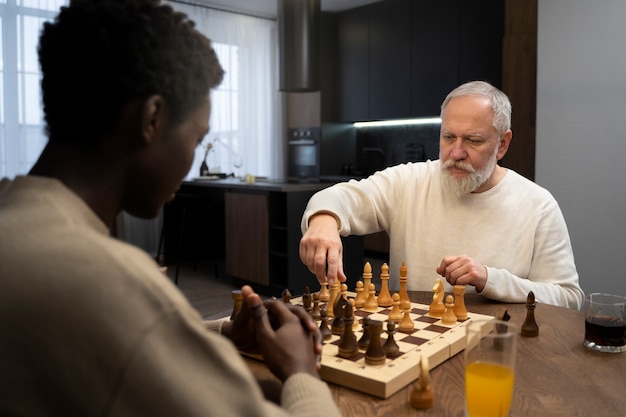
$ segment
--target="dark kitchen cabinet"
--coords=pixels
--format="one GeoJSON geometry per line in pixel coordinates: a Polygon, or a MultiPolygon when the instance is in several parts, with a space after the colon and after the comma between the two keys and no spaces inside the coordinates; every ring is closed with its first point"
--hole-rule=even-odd
{"type": "Polygon", "coordinates": [[[440,105],[447,93],[459,84],[459,44],[459,27],[455,18],[458,14],[458,6],[459,0],[444,0],[442,1],[424,1],[414,2],[411,12],[413,26],[411,35],[412,77],[410,85],[411,99],[411,116],[437,116],[440,111],[440,105]]]}
{"type": "Polygon", "coordinates": [[[338,53],[339,67],[338,72],[339,78],[338,82],[339,88],[335,91],[321,92],[332,96],[339,102],[339,121],[354,121],[363,120],[369,113],[368,105],[369,97],[369,7],[361,7],[339,14],[337,21],[338,53]]]}
{"type": "Polygon", "coordinates": [[[432,116],[438,116],[441,101],[451,89],[464,82],[477,79],[486,80],[501,88],[502,72],[502,43],[504,19],[504,2],[500,0],[477,0],[470,2],[459,0],[385,0],[337,14],[337,23],[338,88],[334,91],[322,91],[339,103],[338,118],[338,122],[432,116]]]}
{"type": "Polygon", "coordinates": [[[406,12],[411,9],[412,0],[388,0],[372,4],[369,8],[370,16],[369,35],[369,118],[363,120],[395,118],[403,114],[408,115],[411,110],[411,91],[407,88],[411,83],[411,19],[411,14],[406,12]]]}

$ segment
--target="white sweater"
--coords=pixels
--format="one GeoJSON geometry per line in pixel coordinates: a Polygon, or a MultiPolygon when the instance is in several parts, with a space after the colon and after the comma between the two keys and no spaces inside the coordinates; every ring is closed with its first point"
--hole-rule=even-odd
{"type": "MultiPolygon", "coordinates": [[[[529,291],[533,291],[538,302],[580,309],[585,295],[580,287],[567,227],[557,202],[548,191],[509,169],[501,183],[487,191],[459,197],[442,189],[440,161],[429,161],[421,163],[410,163],[388,168],[363,180],[337,184],[317,193],[310,199],[302,220],[302,231],[306,230],[310,215],[322,210],[334,213],[340,221],[341,236],[368,234],[384,230],[390,236],[390,287],[398,289],[399,266],[405,260],[408,270],[408,290],[431,290],[437,276],[436,269],[444,256],[466,255],[487,266],[488,281],[481,294],[491,299],[507,302],[525,302],[529,291]]],[[[452,288],[446,283],[446,292],[452,288]]]]}

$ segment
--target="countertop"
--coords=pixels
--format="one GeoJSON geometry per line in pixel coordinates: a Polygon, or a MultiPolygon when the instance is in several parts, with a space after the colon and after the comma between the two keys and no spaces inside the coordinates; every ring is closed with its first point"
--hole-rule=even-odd
{"type": "Polygon", "coordinates": [[[208,177],[198,177],[191,180],[182,181],[184,186],[192,186],[221,188],[262,191],[295,192],[308,191],[318,191],[333,185],[336,181],[326,181],[322,180],[297,182],[295,181],[288,181],[284,179],[274,179],[262,177],[256,177],[254,183],[248,183],[242,178],[236,178],[230,177],[221,179],[208,177]]]}

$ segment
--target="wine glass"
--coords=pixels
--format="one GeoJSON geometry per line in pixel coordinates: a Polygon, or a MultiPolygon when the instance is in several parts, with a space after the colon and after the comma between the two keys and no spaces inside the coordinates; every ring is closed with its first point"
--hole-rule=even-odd
{"type": "Polygon", "coordinates": [[[234,162],[233,164],[235,168],[235,177],[239,177],[239,171],[238,171],[243,165],[243,159],[241,156],[237,155],[234,160],[234,162]]]}

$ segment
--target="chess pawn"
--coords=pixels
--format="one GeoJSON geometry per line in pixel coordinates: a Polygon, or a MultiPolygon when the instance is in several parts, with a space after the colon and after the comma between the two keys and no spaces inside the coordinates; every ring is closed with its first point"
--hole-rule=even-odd
{"type": "Polygon", "coordinates": [[[381,365],[385,363],[386,355],[383,349],[380,335],[382,331],[382,322],[377,320],[370,320],[368,326],[369,331],[370,339],[367,349],[365,353],[365,363],[369,365],[381,365]]]}
{"type": "Polygon", "coordinates": [[[402,315],[401,304],[401,299],[399,294],[398,293],[394,293],[392,297],[393,308],[389,314],[388,319],[395,322],[395,323],[399,323],[401,321],[403,314],[402,315]]]}
{"type": "Polygon", "coordinates": [[[404,304],[404,301],[410,301],[406,287],[408,278],[407,277],[407,268],[405,262],[403,261],[401,266],[400,269],[400,278],[399,276],[400,288],[399,292],[400,298],[400,302],[404,304]]]}
{"type": "Polygon", "coordinates": [[[369,344],[370,338],[369,327],[369,323],[370,319],[367,315],[362,320],[362,335],[358,342],[358,345],[359,349],[366,350],[369,344]]]}
{"type": "Polygon", "coordinates": [[[383,346],[385,353],[388,358],[393,358],[399,355],[400,351],[399,346],[395,340],[394,335],[396,332],[396,323],[389,320],[387,323],[387,338],[383,346]]]}
{"type": "Polygon", "coordinates": [[[327,340],[331,338],[332,334],[331,330],[328,325],[328,318],[327,311],[326,307],[322,307],[320,311],[321,322],[319,328],[322,335],[323,340],[327,340]]]}
{"type": "Polygon", "coordinates": [[[327,283],[323,283],[319,292],[319,300],[324,303],[329,301],[330,295],[330,294],[327,283]]]}
{"type": "Polygon", "coordinates": [[[282,299],[284,303],[289,304],[292,296],[291,291],[290,293],[289,289],[285,289],[282,294],[282,299]]]}
{"type": "Polygon", "coordinates": [[[414,387],[410,395],[410,402],[411,406],[417,409],[427,409],[433,407],[434,403],[434,392],[430,384],[429,367],[427,357],[423,356],[422,355],[420,363],[420,374],[418,382],[414,387]]]}
{"type": "Polygon", "coordinates": [[[390,307],[392,304],[392,298],[388,288],[389,280],[389,272],[388,274],[389,269],[388,264],[384,263],[381,268],[381,273],[380,277],[381,281],[381,289],[377,299],[377,303],[379,307],[390,307]]]}
{"type": "Polygon", "coordinates": [[[528,295],[526,304],[527,314],[524,322],[521,328],[521,335],[525,337],[536,337],[539,333],[539,329],[534,316],[534,312],[536,305],[534,293],[531,290],[528,295]]]}
{"type": "Polygon", "coordinates": [[[410,316],[410,311],[411,307],[410,302],[404,302],[402,306],[403,316],[399,324],[399,331],[405,333],[411,333],[414,329],[414,324],[410,316]]]}
{"type": "Polygon", "coordinates": [[[316,320],[320,320],[321,318],[319,294],[318,292],[312,294],[313,307],[312,308],[311,313],[310,313],[312,318],[316,320]]]}
{"type": "Polygon", "coordinates": [[[441,319],[441,323],[448,325],[453,325],[457,323],[457,318],[454,312],[454,299],[452,295],[448,295],[446,298],[445,309],[441,319]]]}
{"type": "Polygon", "coordinates": [[[230,320],[234,320],[234,319],[237,314],[241,309],[243,304],[243,295],[241,294],[241,290],[236,289],[238,290],[232,290],[231,295],[232,295],[233,303],[233,308],[232,313],[230,317],[230,320]]]}
{"type": "Polygon", "coordinates": [[[372,283],[370,283],[368,289],[368,293],[369,295],[363,307],[364,310],[372,312],[376,312],[378,309],[378,304],[376,300],[375,293],[375,285],[372,283]]]}
{"type": "Polygon", "coordinates": [[[352,304],[348,302],[344,308],[344,316],[343,320],[344,324],[344,328],[338,348],[338,355],[343,358],[354,358],[358,353],[358,347],[356,337],[353,331],[353,326],[354,318],[352,304]]]}
{"type": "Polygon", "coordinates": [[[310,314],[312,310],[312,295],[308,286],[307,287],[306,285],[305,292],[302,296],[303,307],[304,307],[306,311],[310,314]]]}
{"type": "Polygon", "coordinates": [[[365,290],[363,286],[364,285],[362,281],[357,281],[356,286],[355,308],[359,309],[363,307],[364,304],[366,299],[365,295],[366,295],[364,290],[365,290]]]}
{"type": "Polygon", "coordinates": [[[465,285],[456,285],[453,287],[454,297],[454,313],[458,321],[464,321],[468,319],[467,310],[464,301],[464,295],[466,291],[465,285]]]}

